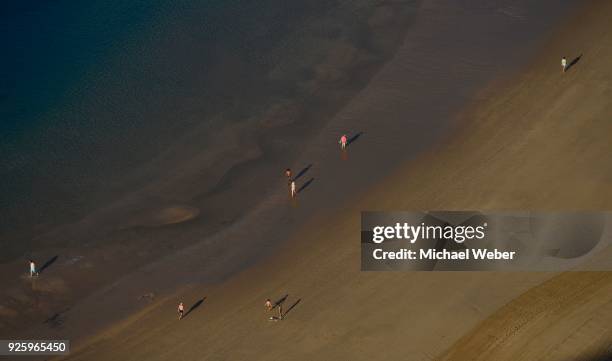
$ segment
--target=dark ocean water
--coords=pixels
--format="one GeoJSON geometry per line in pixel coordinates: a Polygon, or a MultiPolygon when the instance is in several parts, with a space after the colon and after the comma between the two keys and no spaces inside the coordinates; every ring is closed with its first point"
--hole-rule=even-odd
{"type": "Polygon", "coordinates": [[[2,144],[16,146],[32,137],[31,130],[40,130],[53,125],[44,123],[49,112],[63,105],[73,103],[76,99],[71,98],[71,93],[89,73],[100,70],[101,65],[110,60],[122,46],[134,40],[156,21],[164,10],[160,2],[148,1],[100,1],[96,2],[56,1],[13,1],[4,3],[0,20],[0,34],[5,54],[0,60],[0,85],[2,121],[0,125],[2,144]]]}
{"type": "MultiPolygon", "coordinates": [[[[105,82],[121,86],[123,81],[116,76],[116,66],[122,64],[129,67],[132,62],[120,57],[134,44],[144,41],[164,18],[170,7],[154,1],[98,1],[88,2],[66,1],[15,1],[4,4],[0,20],[0,32],[5,54],[0,60],[0,152],[2,161],[0,165],[2,205],[4,211],[7,206],[18,209],[21,202],[26,207],[39,202],[35,199],[46,186],[61,192],[60,182],[71,182],[61,177],[69,163],[71,152],[84,153],[82,147],[94,147],[105,131],[124,126],[119,119],[113,124],[109,118],[103,119],[90,104],[109,102],[115,95],[111,93],[101,94],[96,90],[105,82]]],[[[19,218],[10,221],[19,223],[19,218]]],[[[69,183],[65,187],[75,186],[69,183]]]]}
{"type": "Polygon", "coordinates": [[[153,156],[169,142],[169,135],[177,135],[189,126],[188,121],[174,117],[171,110],[184,106],[179,97],[201,94],[206,88],[202,80],[211,61],[215,42],[227,44],[232,41],[232,26],[240,26],[240,16],[250,9],[238,1],[86,1],[14,1],[4,4],[0,20],[0,33],[5,55],[0,58],[0,187],[2,214],[0,234],[41,222],[52,223],[67,214],[79,216],[87,199],[106,187],[113,173],[120,173],[153,156]],[[165,136],[154,136],[161,130],[165,136]],[[230,25],[233,16],[237,21],[230,25]]]}
{"type": "Polygon", "coordinates": [[[157,22],[164,10],[159,2],[137,1],[132,2],[114,1],[85,2],[69,1],[14,1],[4,4],[0,22],[4,55],[0,60],[0,197],[1,214],[0,231],[4,242],[14,244],[24,241],[6,235],[16,232],[30,238],[36,232],[29,232],[29,228],[41,222],[51,223],[67,214],[78,214],[79,195],[92,185],[83,184],[89,164],[97,158],[90,149],[101,146],[106,134],[112,136],[111,130],[123,126],[102,115],[86,103],[110,101],[112,95],[95,94],[101,81],[117,82],[111,65],[129,44],[144,36],[148,28],[157,22]],[[76,154],[85,155],[79,159],[76,154]]]}

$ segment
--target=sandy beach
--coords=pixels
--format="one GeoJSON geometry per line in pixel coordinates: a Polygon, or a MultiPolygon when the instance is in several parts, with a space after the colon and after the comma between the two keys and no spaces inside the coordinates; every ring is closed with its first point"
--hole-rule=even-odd
{"type": "MultiPolygon", "coordinates": [[[[246,184],[231,196],[207,197],[211,208],[203,210],[188,203],[160,203],[153,207],[131,208],[126,223],[102,216],[110,224],[149,230],[161,239],[188,231],[184,237],[200,237],[204,242],[165,244],[170,253],[134,270],[128,262],[135,249],[147,250],[147,237],[128,246],[115,242],[110,257],[124,253],[126,264],[107,262],[105,267],[127,270],[123,278],[93,276],[99,269],[72,255],[43,273],[31,293],[38,294],[36,287],[60,296],[45,306],[52,315],[46,322],[17,332],[38,337],[65,337],[74,340],[72,354],[57,360],[542,360],[603,360],[612,356],[612,273],[604,272],[529,273],[463,272],[360,272],[360,212],[364,210],[608,210],[612,207],[611,124],[612,54],[612,3],[594,0],[576,7],[551,29],[539,29],[546,35],[530,44],[529,58],[507,56],[494,46],[495,36],[480,38],[490,49],[476,43],[452,71],[439,73],[436,62],[410,72],[436,53],[441,60],[459,50],[449,46],[446,53],[427,45],[437,32],[409,32],[393,56],[373,75],[367,86],[356,94],[297,151],[292,163],[300,191],[295,201],[288,200],[281,171],[275,181],[280,186],[249,204],[245,216],[214,214],[232,227],[189,229],[192,220],[212,216],[216,205],[240,201],[239,192],[253,191],[246,184]],[[100,287],[62,311],[57,308],[79,292],[73,285],[92,276],[100,287]],[[268,298],[282,301],[283,321],[269,321],[263,302],[268,298]],[[338,151],[335,139],[349,129],[353,141],[345,154],[338,151]],[[497,53],[512,64],[489,64],[479,51],[497,53]],[[179,300],[186,304],[187,316],[178,322],[175,311],[179,300]],[[565,74],[560,71],[560,57],[566,55],[572,64],[565,74]],[[70,260],[79,265],[78,275],[65,270],[70,260]],[[489,81],[500,65],[509,69],[489,81]],[[423,90],[411,100],[409,88],[423,90]],[[456,101],[441,102],[452,95],[456,101]]],[[[426,18],[413,26],[427,30],[437,23],[426,18]]],[[[464,23],[450,23],[440,32],[446,36],[464,23]]],[[[263,170],[283,169],[278,161],[266,163],[263,170]]],[[[505,8],[501,18],[523,16],[505,8]]],[[[384,11],[371,18],[372,23],[384,22],[384,11]]],[[[4,268],[15,273],[22,266],[15,262],[4,268]]],[[[430,1],[419,11],[438,11],[430,1]]],[[[10,308],[0,308],[0,315],[11,319],[10,308]]],[[[465,32],[474,36],[481,29],[476,25],[465,32]]],[[[78,229],[87,229],[93,224],[84,219],[78,229]]],[[[477,11],[462,20],[477,20],[477,11]]],[[[470,45],[453,40],[458,48],[470,45]]]]}
{"type": "Polygon", "coordinates": [[[608,273],[520,274],[472,273],[450,274],[372,274],[359,272],[358,222],[361,209],[608,209],[612,203],[610,168],[608,164],[610,124],[607,120],[611,72],[605,68],[612,49],[604,40],[609,37],[612,6],[604,2],[598,2],[575,17],[546,43],[535,60],[503,90],[485,91],[477,104],[462,115],[462,124],[453,136],[439,144],[437,149],[406,165],[395,175],[338,214],[332,221],[318,216],[274,256],[216,287],[196,288],[181,295],[188,305],[205,296],[204,302],[180,323],[173,318],[174,298],[154,305],[115,327],[71,356],[69,360],[100,360],[118,357],[128,360],[201,359],[281,359],[304,360],[318,359],[503,360],[568,360],[577,357],[602,357],[609,351],[612,284],[608,273]],[[267,322],[262,301],[267,297],[278,298],[288,293],[286,319],[279,323],[267,322]],[[561,74],[558,53],[581,58],[566,74],[561,74]]]}

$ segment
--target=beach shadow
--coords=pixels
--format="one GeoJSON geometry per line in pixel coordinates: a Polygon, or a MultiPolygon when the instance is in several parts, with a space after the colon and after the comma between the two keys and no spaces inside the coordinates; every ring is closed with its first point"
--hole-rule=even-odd
{"type": "Polygon", "coordinates": [[[296,180],[305,174],[312,166],[312,164],[310,164],[307,166],[298,173],[293,179],[294,181],[296,180]]]}
{"type": "Polygon", "coordinates": [[[39,268],[38,273],[41,274],[57,260],[59,256],[56,255],[47,261],[39,268]]]}
{"type": "Polygon", "coordinates": [[[273,309],[281,305],[285,302],[288,297],[288,294],[286,294],[283,296],[275,302],[272,308],[273,309]]]}
{"type": "Polygon", "coordinates": [[[207,297],[203,297],[191,306],[185,314],[184,317],[188,317],[186,316],[188,315],[202,304],[206,298],[207,297]]]}
{"type": "Polygon", "coordinates": [[[283,314],[283,318],[296,306],[300,303],[301,299],[299,299],[293,303],[283,314]]]}
{"type": "Polygon", "coordinates": [[[311,178],[301,186],[297,191],[297,193],[300,193],[310,185],[314,180],[314,178],[311,178]]]}
{"type": "Polygon", "coordinates": [[[580,55],[572,60],[568,65],[566,69],[566,71],[567,71],[579,62],[582,57],[582,54],[580,54],[580,55]]]}
{"type": "Polygon", "coordinates": [[[54,314],[46,319],[43,323],[43,324],[47,324],[50,328],[57,328],[63,325],[63,324],[65,320],[64,314],[70,309],[68,308],[65,309],[54,314]]]}
{"type": "Polygon", "coordinates": [[[363,132],[360,132],[356,134],[349,139],[348,138],[347,145],[348,146],[350,145],[363,135],[363,132]]]}

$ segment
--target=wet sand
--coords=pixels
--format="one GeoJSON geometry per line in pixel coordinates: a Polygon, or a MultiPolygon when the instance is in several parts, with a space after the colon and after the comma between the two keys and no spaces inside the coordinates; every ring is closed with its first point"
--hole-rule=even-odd
{"type": "MultiPolygon", "coordinates": [[[[360,210],[437,209],[572,209],[607,210],[612,206],[612,173],[609,164],[611,125],[609,121],[612,72],[608,64],[612,55],[611,34],[612,4],[594,0],[548,39],[520,75],[479,93],[478,101],[462,113],[454,132],[425,154],[407,162],[381,184],[334,209],[316,212],[279,249],[262,247],[269,256],[265,260],[216,285],[196,283],[165,299],[156,301],[80,346],[68,360],[171,360],[251,360],[255,359],[406,360],[542,360],[603,359],[610,356],[612,304],[612,283],[608,272],[568,273],[376,273],[359,271],[359,214],[360,210]],[[284,321],[270,322],[262,302],[267,298],[277,299],[286,294],[284,321]],[[191,306],[206,297],[183,321],[176,321],[175,308],[179,299],[191,306]],[[565,74],[561,73],[558,54],[582,58],[565,74]]],[[[341,170],[350,173],[355,158],[367,151],[366,133],[350,149],[341,170]]],[[[299,194],[300,210],[309,202],[299,194]]],[[[288,213],[287,220],[299,212],[288,213]]]]}

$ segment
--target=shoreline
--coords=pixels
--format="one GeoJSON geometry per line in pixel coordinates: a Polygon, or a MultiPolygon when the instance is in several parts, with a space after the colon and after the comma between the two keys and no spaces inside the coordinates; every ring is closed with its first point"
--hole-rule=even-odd
{"type": "MultiPolygon", "coordinates": [[[[47,276],[30,289],[26,281],[11,276],[22,273],[22,257],[1,265],[0,281],[8,287],[0,297],[0,317],[8,316],[0,324],[0,333],[16,331],[10,327],[23,327],[24,320],[15,321],[12,310],[34,311],[32,323],[60,317],[78,300],[109,288],[126,275],[161,261],[166,257],[233,228],[258,209],[271,197],[279,197],[277,190],[283,169],[295,159],[300,150],[349,98],[360,89],[361,84],[326,78],[333,75],[348,77],[358,71],[360,77],[366,80],[380,67],[380,62],[393,54],[395,45],[393,38],[405,31],[412,18],[396,19],[411,10],[408,5],[390,5],[395,12],[389,13],[389,7],[377,7],[369,14],[359,14],[359,22],[378,17],[392,21],[388,24],[375,24],[365,38],[381,33],[385,43],[376,45],[376,49],[357,49],[343,33],[329,35],[314,33],[308,29],[320,23],[326,24],[326,18],[318,18],[292,36],[305,43],[311,38],[325,40],[315,55],[304,61],[305,71],[312,65],[314,75],[296,79],[309,95],[304,99],[288,99],[278,102],[273,94],[266,101],[273,105],[262,104],[247,120],[227,119],[228,123],[217,129],[222,119],[206,120],[155,158],[123,177],[127,185],[113,181],[108,188],[127,188],[127,195],[108,194],[103,205],[73,222],[42,231],[47,225],[35,230],[42,232],[26,242],[43,245],[31,256],[41,264],[55,260],[45,272],[47,276]],[[301,110],[299,103],[315,103],[312,109],[301,110]],[[342,58],[343,51],[358,58],[342,58]],[[147,182],[141,187],[137,181],[147,177],[147,182]],[[359,57],[365,52],[370,54],[370,58],[359,57]]],[[[272,69],[267,76],[278,77],[295,70],[272,69]]],[[[350,35],[355,24],[332,24],[350,35]]],[[[27,241],[6,235],[6,239],[20,246],[27,241]]],[[[199,116],[198,111],[188,115],[190,119],[199,116]]],[[[293,66],[290,52],[287,66],[293,66]]],[[[289,82],[290,78],[270,82],[289,82]]],[[[293,51],[300,51],[299,42],[293,51]]],[[[217,251],[224,252],[220,244],[217,251]]],[[[366,5],[361,12],[368,10],[366,5]]]]}
{"type": "MultiPolygon", "coordinates": [[[[335,202],[328,202],[332,205],[330,209],[325,212],[321,215],[312,215],[312,212],[319,206],[321,199],[325,198],[330,195],[329,191],[333,191],[335,186],[328,186],[326,192],[320,192],[316,197],[308,198],[299,196],[300,208],[294,213],[298,214],[286,215],[280,217],[283,221],[291,226],[300,224],[300,218],[312,217],[318,221],[323,222],[320,218],[339,210],[343,212],[347,211],[347,205],[341,204],[334,206],[335,202]]],[[[194,250],[198,250],[198,246],[194,248],[190,248],[177,252],[179,255],[173,255],[170,260],[166,259],[162,259],[155,264],[147,267],[143,270],[135,273],[140,273],[140,276],[136,275],[133,280],[124,279],[120,280],[124,287],[131,287],[141,279],[143,274],[150,277],[155,272],[162,272],[176,265],[176,259],[180,259],[180,253],[183,255],[194,250]]],[[[378,142],[382,140],[376,136],[375,132],[366,131],[364,134],[364,140],[360,140],[351,151],[350,158],[344,160],[347,168],[352,168],[347,176],[347,178],[360,173],[355,168],[359,161],[359,157],[369,150],[359,147],[360,143],[366,143],[365,137],[368,137],[368,143],[371,141],[378,142]]],[[[226,265],[216,264],[208,275],[199,276],[193,277],[200,283],[195,283],[196,285],[203,282],[205,284],[217,283],[219,280],[224,281],[227,276],[233,272],[238,271],[238,267],[228,272],[226,265]]],[[[320,141],[312,140],[309,150],[301,159],[321,159],[321,154],[329,151],[334,144],[330,145],[321,145],[320,141]]],[[[267,241],[259,246],[256,252],[261,257],[267,254],[277,252],[278,246],[282,249],[289,246],[285,243],[277,243],[273,240],[267,241]]],[[[312,169],[308,169],[308,173],[312,172],[318,181],[318,174],[336,175],[337,176],[346,169],[333,172],[327,172],[330,168],[330,162],[326,164],[322,163],[315,163],[312,169]]],[[[244,268],[255,264],[255,259],[252,254],[243,254],[245,255],[233,256],[224,255],[225,259],[230,259],[234,263],[240,263],[240,267],[244,268]]],[[[268,199],[262,207],[277,207],[279,203],[284,202],[285,195],[280,192],[273,195],[272,199],[268,199]]],[[[223,238],[223,234],[230,233],[230,236],[224,236],[227,238],[243,238],[249,234],[253,229],[248,229],[232,234],[231,230],[222,231],[220,237],[223,238]]],[[[356,111],[360,111],[360,107],[353,106],[352,112],[348,112],[344,111],[337,115],[337,118],[346,120],[351,118],[356,111]]],[[[180,270],[174,271],[177,275],[187,270],[196,265],[193,260],[181,266],[180,270]]],[[[324,129],[332,133],[340,132],[343,126],[336,124],[331,124],[324,129]]],[[[366,181],[357,188],[353,190],[355,194],[360,194],[360,192],[373,184],[366,181]]],[[[295,235],[298,231],[292,230],[288,228],[276,237],[295,235]]],[[[268,227],[272,227],[277,221],[274,217],[270,217],[263,220],[268,227]]],[[[359,95],[350,102],[354,103],[367,98],[367,95],[359,95]]],[[[138,297],[138,294],[133,291],[128,293],[124,293],[123,298],[127,295],[130,297],[138,297]]],[[[294,211],[293,206],[286,207],[282,206],[281,212],[289,211],[294,211]]],[[[78,306],[75,310],[71,311],[74,314],[81,314],[88,311],[81,309],[79,313],[78,306]]],[[[218,243],[214,251],[223,253],[222,245],[218,243]]],[[[333,201],[340,199],[347,194],[340,194],[330,199],[333,201]]],[[[111,290],[118,285],[113,283],[107,290],[111,290]]],[[[203,249],[209,248],[209,245],[203,248],[200,244],[199,255],[203,249]]],[[[242,271],[238,276],[235,276],[229,279],[241,278],[242,271]]],[[[159,292],[160,297],[165,297],[165,292],[159,292]]],[[[92,320],[85,320],[81,322],[84,325],[92,320]]],[[[313,224],[317,222],[308,220],[307,224],[313,224]]],[[[220,286],[213,286],[214,288],[219,287],[225,288],[222,282],[220,286]]],[[[363,105],[365,107],[370,106],[372,103],[363,105]]],[[[308,162],[301,162],[303,164],[307,166],[308,162]]],[[[88,306],[92,306],[92,302],[89,302],[88,306]]],[[[307,175],[305,181],[311,176],[307,175]]],[[[115,301],[121,302],[120,298],[115,301]]],[[[273,269],[268,271],[274,273],[273,269]]],[[[387,86],[383,81],[382,85],[387,86]]],[[[313,183],[314,186],[319,183],[313,183]]],[[[222,263],[221,260],[216,262],[222,263]]],[[[389,111],[385,114],[389,115],[389,111]]],[[[259,276],[265,277],[263,274],[259,276]]],[[[381,110],[379,108],[374,110],[381,110]]],[[[390,151],[397,151],[393,149],[390,151]]],[[[302,168],[300,166],[295,168],[302,168]]],[[[157,304],[158,300],[154,303],[157,304]]],[[[327,224],[325,223],[318,224],[327,224]]]]}

